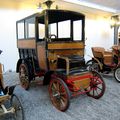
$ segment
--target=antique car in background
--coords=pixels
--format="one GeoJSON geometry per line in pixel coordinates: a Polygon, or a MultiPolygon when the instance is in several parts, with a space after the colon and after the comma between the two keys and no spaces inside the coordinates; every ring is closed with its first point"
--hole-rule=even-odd
{"type": "Polygon", "coordinates": [[[105,84],[102,77],[98,73],[94,71],[87,71],[84,57],[84,53],[85,41],[84,42],[85,34],[85,17],[83,14],[71,11],[65,10],[51,10],[47,9],[40,13],[37,13],[21,20],[17,21],[17,45],[19,53],[19,59],[17,63],[17,72],[19,72],[20,81],[23,88],[27,90],[29,88],[31,81],[35,80],[36,77],[44,77],[43,81],[43,85],[49,85],[49,92],[50,98],[53,104],[57,109],[61,111],[66,111],[69,106],[71,96],[72,97],[81,94],[86,94],[96,99],[102,97],[105,91],[105,84]]]}
{"type": "MultiPolygon", "coordinates": [[[[5,87],[3,79],[3,66],[0,62],[0,120],[1,118],[1,117],[5,116],[6,118],[6,114],[8,117],[8,115],[12,115],[11,117],[15,119],[13,120],[24,120],[24,115],[23,108],[19,99],[13,92],[15,87],[17,86],[13,85],[15,86],[9,86],[11,87],[7,86],[5,87]]],[[[1,49],[0,51],[0,55],[2,53],[1,49]]]]}
{"type": "Polygon", "coordinates": [[[87,65],[89,69],[93,69],[99,72],[108,74],[112,72],[113,72],[115,78],[117,82],[120,82],[120,47],[119,45],[115,45],[113,46],[112,47],[112,51],[107,51],[102,47],[92,47],[92,50],[93,56],[92,60],[90,60],[85,64],[87,65]]]}

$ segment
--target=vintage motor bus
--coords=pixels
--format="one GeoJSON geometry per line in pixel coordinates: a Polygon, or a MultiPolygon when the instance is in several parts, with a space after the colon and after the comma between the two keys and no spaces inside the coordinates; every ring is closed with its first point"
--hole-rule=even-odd
{"type": "Polygon", "coordinates": [[[17,71],[19,74],[21,85],[24,89],[28,89],[31,81],[38,77],[44,76],[43,85],[49,85],[49,90],[50,98],[53,104],[58,110],[63,111],[67,110],[69,106],[70,97],[77,95],[86,93],[93,98],[97,99],[103,96],[105,89],[105,84],[101,76],[97,72],[93,71],[87,71],[84,58],[84,49],[85,45],[84,41],[85,33],[84,34],[85,28],[85,15],[71,11],[65,10],[52,10],[48,9],[40,13],[35,14],[18,21],[17,22],[17,45],[19,53],[19,59],[17,63],[17,71]]]}

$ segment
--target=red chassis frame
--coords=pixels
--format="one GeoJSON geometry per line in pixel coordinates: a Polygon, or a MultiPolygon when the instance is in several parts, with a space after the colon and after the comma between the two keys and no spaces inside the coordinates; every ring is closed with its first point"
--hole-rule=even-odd
{"type": "MultiPolygon", "coordinates": [[[[92,75],[91,72],[87,73],[83,76],[76,76],[78,77],[74,76],[68,78],[67,76],[63,76],[63,75],[57,73],[52,75],[52,79],[55,79],[60,78],[65,82],[69,89],[71,93],[71,97],[73,97],[83,94],[89,93],[89,92],[97,89],[97,85],[102,84],[104,84],[104,82],[105,81],[101,80],[101,77],[92,75]],[[88,83],[89,82],[87,86],[84,87],[86,88],[82,88],[75,86],[75,82],[80,82],[80,81],[84,83],[84,82],[86,79],[88,83]],[[87,89],[88,88],[90,89],[87,89]]],[[[95,97],[93,96],[92,96],[93,98],[95,97]]],[[[94,70],[93,72],[95,72],[94,70]]]]}

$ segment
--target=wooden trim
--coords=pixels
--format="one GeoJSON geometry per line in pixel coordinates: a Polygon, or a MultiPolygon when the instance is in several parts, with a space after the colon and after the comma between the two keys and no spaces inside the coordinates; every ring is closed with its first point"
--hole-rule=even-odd
{"type": "Polygon", "coordinates": [[[37,52],[38,60],[40,68],[40,69],[47,70],[45,71],[49,70],[47,68],[47,62],[46,53],[46,49],[44,44],[40,44],[42,45],[38,45],[37,48],[37,52]]]}
{"type": "Polygon", "coordinates": [[[52,49],[53,50],[58,49],[62,49],[60,50],[65,49],[80,49],[84,48],[84,44],[82,43],[76,43],[70,42],[72,43],[52,43],[48,44],[48,49],[51,50],[52,49]]]}
{"type": "Polygon", "coordinates": [[[18,40],[17,43],[17,47],[20,48],[36,48],[36,43],[35,39],[31,39],[33,40],[18,40]]]}

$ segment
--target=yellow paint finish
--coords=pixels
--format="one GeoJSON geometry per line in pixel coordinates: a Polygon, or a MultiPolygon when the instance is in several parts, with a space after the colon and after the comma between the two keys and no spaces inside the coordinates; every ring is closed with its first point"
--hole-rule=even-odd
{"type": "Polygon", "coordinates": [[[47,63],[46,59],[46,55],[45,51],[46,53],[45,49],[45,45],[38,45],[37,48],[37,54],[39,63],[40,69],[47,70],[47,63]]]}
{"type": "Polygon", "coordinates": [[[52,43],[48,44],[48,49],[50,50],[53,49],[51,50],[56,49],[80,49],[84,48],[84,44],[81,42],[72,42],[68,43],[52,43]]]}

